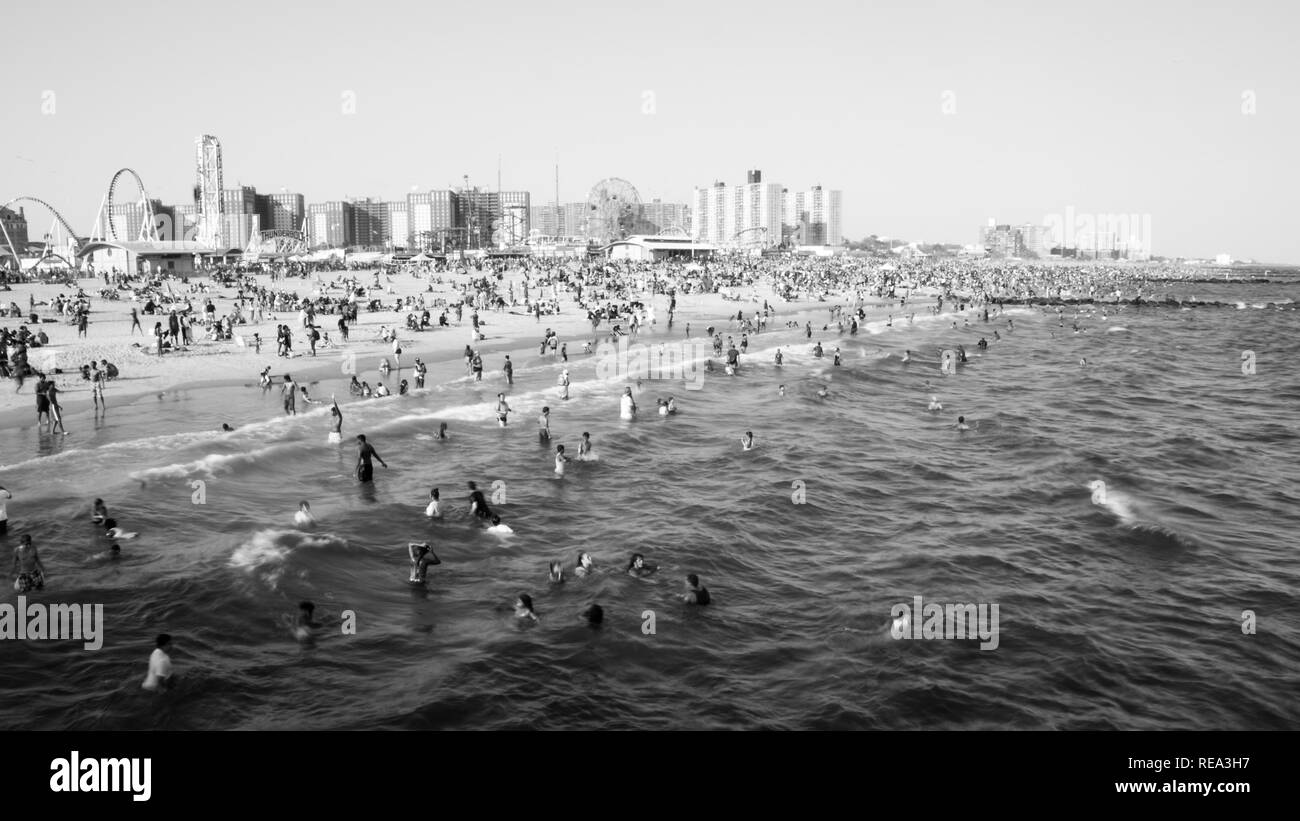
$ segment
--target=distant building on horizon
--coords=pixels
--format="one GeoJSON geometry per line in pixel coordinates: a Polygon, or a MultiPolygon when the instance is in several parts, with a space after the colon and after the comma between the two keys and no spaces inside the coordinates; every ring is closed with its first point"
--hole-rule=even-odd
{"type": "Polygon", "coordinates": [[[711,244],[723,248],[752,247],[772,247],[782,242],[782,223],[783,187],[778,183],[761,183],[761,171],[747,171],[747,183],[730,187],[722,182],[716,182],[709,187],[695,187],[691,207],[691,238],[698,242],[711,244]]]}
{"type": "Polygon", "coordinates": [[[222,190],[222,241],[227,247],[243,249],[248,246],[254,233],[260,230],[261,225],[258,210],[257,195],[255,187],[242,185],[237,188],[227,188],[222,190]]]}
{"type": "MultiPolygon", "coordinates": [[[[22,254],[25,250],[28,243],[28,224],[23,207],[19,207],[17,212],[10,208],[0,208],[0,222],[3,226],[4,232],[12,243],[17,253],[22,254]]],[[[8,252],[7,246],[0,246],[0,253],[8,252]]]]}
{"type": "Polygon", "coordinates": [[[301,230],[303,221],[306,215],[305,200],[302,194],[283,192],[275,194],[257,195],[261,230],[301,230]]]}
{"type": "Polygon", "coordinates": [[[453,192],[449,190],[432,190],[421,192],[414,192],[407,195],[408,215],[408,222],[410,234],[410,246],[427,252],[441,247],[441,240],[449,229],[454,228],[456,211],[453,192]]]}
{"type": "Polygon", "coordinates": [[[308,204],[308,242],[310,248],[344,248],[355,244],[352,228],[352,205],[348,202],[340,200],[308,204]]]}
{"type": "Polygon", "coordinates": [[[641,204],[640,224],[644,231],[655,234],[674,233],[679,229],[689,237],[691,231],[690,206],[685,203],[664,202],[658,198],[641,204]]]}
{"type": "Polygon", "coordinates": [[[843,244],[842,225],[842,190],[824,190],[822,186],[817,185],[806,191],[784,191],[782,205],[782,241],[790,244],[808,246],[839,246],[843,244]]]}

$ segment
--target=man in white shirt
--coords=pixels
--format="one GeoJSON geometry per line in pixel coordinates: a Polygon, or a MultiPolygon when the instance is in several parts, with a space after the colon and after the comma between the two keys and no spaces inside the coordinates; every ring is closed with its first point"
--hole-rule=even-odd
{"type": "Polygon", "coordinates": [[[6,505],[6,501],[12,498],[11,493],[4,488],[0,486],[0,535],[4,535],[7,531],[7,521],[8,519],[6,505]]]}
{"type": "Polygon", "coordinates": [[[148,673],[142,687],[147,690],[156,691],[166,688],[169,684],[172,674],[172,665],[170,657],[164,649],[170,645],[171,637],[167,634],[160,634],[156,639],[156,648],[151,655],[149,662],[148,673]]]}

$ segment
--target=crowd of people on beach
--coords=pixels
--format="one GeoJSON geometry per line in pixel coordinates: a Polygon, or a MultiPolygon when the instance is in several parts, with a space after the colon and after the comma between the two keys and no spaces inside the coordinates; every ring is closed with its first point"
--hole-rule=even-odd
{"type": "MultiPolygon", "coordinates": [[[[484,313],[509,312],[533,316],[540,329],[543,316],[585,312],[592,337],[572,340],[587,354],[600,339],[615,341],[660,328],[655,304],[666,305],[663,330],[672,333],[680,296],[712,292],[744,304],[702,334],[729,375],[738,373],[752,338],[778,327],[780,302],[830,303],[822,332],[857,335],[869,305],[894,307],[910,324],[918,310],[940,316],[946,306],[965,327],[998,319],[1008,304],[1039,303],[1058,306],[1071,301],[1143,304],[1161,283],[1189,279],[1189,271],[1177,266],[1116,264],[1050,265],[1010,261],[931,260],[881,263],[854,258],[800,259],[745,258],[718,262],[668,262],[529,260],[493,261],[459,269],[444,265],[415,274],[429,280],[425,293],[382,302],[399,270],[365,273],[332,264],[284,266],[266,286],[254,277],[261,272],[227,268],[208,272],[213,282],[238,290],[233,312],[219,318],[207,282],[183,282],[180,296],[163,279],[105,274],[106,288],[130,290],[147,315],[164,316],[153,326],[158,355],[193,344],[193,325],[205,327],[212,341],[234,340],[240,325],[297,313],[297,327],[281,322],[277,329],[277,356],[293,357],[295,333],[302,333],[313,356],[318,344],[335,344],[319,325],[321,315],[337,315],[338,344],[346,344],[360,306],[406,315],[402,334],[449,328],[470,313],[471,341],[464,349],[466,372],[483,381],[484,313]],[[312,278],[315,284],[305,296],[289,285],[312,278]],[[435,284],[451,287],[451,298],[433,298],[435,284]],[[519,288],[504,275],[512,270],[523,274],[519,288]]],[[[15,379],[20,391],[25,378],[36,377],[38,423],[64,434],[58,387],[30,365],[28,350],[46,344],[33,301],[25,318],[39,329],[0,327],[0,375],[15,379]]],[[[46,570],[28,533],[14,547],[14,589],[20,592],[43,589],[46,570]]],[[[469,482],[469,515],[496,537],[513,533],[474,482],[469,482]]],[[[408,543],[409,583],[424,585],[431,567],[442,564],[429,541],[408,543]]],[[[79,289],[75,296],[58,296],[48,309],[85,329],[92,299],[79,289]]],[[[118,376],[118,367],[103,359],[81,367],[98,409],[103,402],[103,385],[118,376]]],[[[593,556],[581,551],[568,572],[560,561],[547,563],[548,580],[555,584],[597,572],[593,556]]],[[[374,462],[389,467],[365,435],[357,435],[356,480],[374,482],[374,462]]],[[[97,498],[91,519],[112,543],[105,556],[120,556],[119,538],[128,538],[97,498]]],[[[166,651],[172,638],[161,635],[150,663],[149,689],[162,686],[172,674],[166,651]]],[[[300,403],[318,403],[286,373],[279,381],[284,413],[296,414],[300,403]]],[[[568,342],[547,327],[539,339],[539,355],[569,362],[568,342]]],[[[827,355],[811,321],[785,321],[786,331],[798,330],[816,359],[827,355]]],[[[681,599],[689,604],[708,605],[713,599],[696,574],[688,574],[681,599]]],[[[403,350],[397,324],[380,328],[379,341],[390,346],[400,378],[403,350]]],[[[317,626],[312,602],[303,602],[292,628],[301,639],[317,626]]],[[[512,603],[516,618],[532,623],[540,619],[530,594],[521,592],[512,603]]],[[[359,398],[392,395],[381,382],[374,388],[352,375],[348,391],[359,398]]],[[[939,349],[940,369],[968,361],[964,345],[939,349]]],[[[329,442],[342,443],[343,412],[331,398],[329,442]]],[[[639,552],[630,557],[623,572],[640,577],[656,570],[639,552]]],[[[634,421],[638,409],[630,386],[619,400],[620,419],[634,421]]],[[[505,391],[497,394],[495,421],[506,428],[511,410],[505,391]]],[[[554,446],[555,476],[561,479],[572,456],[559,443],[554,446]]],[[[439,488],[432,489],[425,513],[431,521],[443,518],[439,488]]],[[[294,519],[299,528],[317,526],[308,502],[303,502],[294,519]]],[[[0,486],[0,536],[7,532],[9,491],[0,486]]],[[[550,444],[549,405],[538,419],[538,440],[550,444]]],[[[412,367],[416,390],[424,388],[428,367],[417,357],[412,367]]],[[[604,607],[594,602],[582,614],[593,625],[603,622],[604,607]]],[[[507,353],[500,371],[508,390],[514,383],[514,365],[507,353]]],[[[593,459],[590,434],[583,432],[576,459],[593,459]]],[[[565,369],[558,378],[558,400],[569,399],[569,372],[565,369]]],[[[659,414],[676,413],[675,398],[656,399],[659,414]]],[[[740,437],[743,451],[756,448],[753,430],[740,437]]],[[[268,391],[274,383],[269,365],[259,383],[268,391]]],[[[131,307],[132,331],[141,330],[139,310],[131,307]]],[[[978,347],[1002,337],[993,326],[978,347]]],[[[931,393],[928,411],[943,411],[937,395],[931,393]]],[[[961,431],[972,430],[964,415],[952,426],[961,431]]],[[[843,366],[838,345],[827,358],[843,366]]],[[[406,379],[399,380],[398,396],[411,390],[406,379]]],[[[260,336],[253,333],[251,344],[260,352],[260,336]]],[[[437,436],[448,438],[445,422],[437,436]]]]}

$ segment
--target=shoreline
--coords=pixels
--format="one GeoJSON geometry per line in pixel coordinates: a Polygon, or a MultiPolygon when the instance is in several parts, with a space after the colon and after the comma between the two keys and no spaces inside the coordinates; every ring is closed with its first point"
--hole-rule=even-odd
{"type": "MultiPolygon", "coordinates": [[[[284,373],[292,374],[299,385],[311,385],[336,377],[345,380],[344,357],[353,355],[358,379],[377,372],[380,361],[393,361],[391,345],[375,338],[381,326],[398,326],[402,343],[402,368],[394,368],[384,380],[395,397],[400,379],[413,380],[414,359],[420,358],[427,366],[426,390],[458,379],[464,345],[470,345],[485,358],[484,382],[502,380],[502,356],[511,355],[517,372],[528,367],[537,349],[524,340],[552,328],[571,348],[570,359],[589,356],[581,352],[582,341],[594,338],[598,343],[610,334],[604,321],[596,333],[569,291],[561,291],[561,313],[536,317],[513,306],[479,313],[484,339],[471,343],[469,313],[457,324],[452,313],[447,328],[436,325],[439,309],[430,308],[432,326],[417,333],[401,327],[406,311],[362,311],[350,329],[349,343],[334,344],[313,356],[298,348],[291,359],[278,358],[267,339],[279,324],[296,325],[286,310],[272,319],[236,326],[235,332],[246,337],[261,332],[266,353],[232,342],[199,341],[162,358],[134,345],[128,312],[140,303],[108,301],[92,296],[92,326],[102,333],[95,342],[75,340],[76,328],[63,320],[38,326],[52,336],[49,347],[31,349],[31,360],[39,365],[46,356],[70,360],[81,345],[110,353],[105,357],[121,368],[122,376],[105,387],[105,401],[110,410],[131,407],[148,397],[183,391],[256,386],[262,368],[271,365],[274,391],[284,373]],[[196,370],[212,370],[211,377],[172,380],[196,370]],[[119,317],[104,317],[119,306],[119,317]]],[[[747,311],[767,298],[779,312],[771,321],[780,324],[794,316],[839,303],[814,299],[782,300],[762,281],[736,290],[751,296],[733,301],[716,292],[680,295],[671,333],[662,320],[642,331],[637,341],[648,345],[685,337],[685,326],[692,325],[691,338],[702,339],[707,325],[725,326],[739,303],[747,311]]],[[[33,428],[34,378],[28,378],[21,393],[0,391],[0,431],[33,428]]],[[[81,379],[79,370],[69,368],[52,377],[56,381],[65,418],[95,412],[89,385],[81,379]]],[[[383,293],[383,299],[424,295],[437,299],[454,290],[452,277],[443,273],[444,282],[430,293],[426,277],[396,276],[390,284],[395,293],[383,293]]],[[[235,300],[205,278],[194,278],[193,285],[209,284],[211,294],[185,294],[196,304],[212,297],[220,317],[223,305],[232,305],[235,300]]],[[[42,303],[69,291],[65,285],[30,284],[25,287],[42,303]]],[[[631,298],[655,304],[660,315],[666,315],[666,294],[634,294],[631,298]]],[[[315,283],[310,280],[279,280],[275,286],[301,293],[315,283]]],[[[867,321],[884,317],[887,306],[869,305],[867,321]]],[[[511,270],[502,285],[518,281],[520,270],[511,270]]],[[[319,315],[322,330],[338,314],[319,315]]],[[[166,318],[161,314],[141,317],[141,323],[166,318]]],[[[786,330],[778,324],[769,326],[764,335],[786,330]]],[[[362,281],[374,273],[350,272],[362,281]]],[[[560,361],[559,355],[547,353],[546,360],[560,361]]],[[[328,402],[328,397],[312,395],[315,400],[328,402]]]]}

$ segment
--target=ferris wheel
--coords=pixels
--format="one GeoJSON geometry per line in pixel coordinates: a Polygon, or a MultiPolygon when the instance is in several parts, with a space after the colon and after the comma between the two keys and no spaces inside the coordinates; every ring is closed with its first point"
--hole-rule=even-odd
{"type": "Polygon", "coordinates": [[[640,220],[641,202],[638,192],[630,182],[620,178],[607,178],[597,183],[590,191],[587,204],[586,223],[586,238],[606,243],[622,239],[633,233],[640,220]]]}

